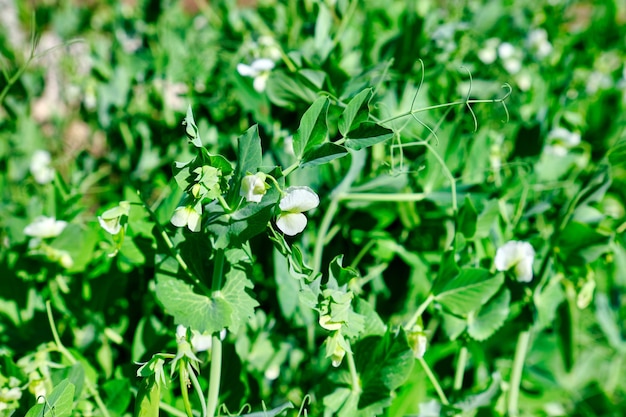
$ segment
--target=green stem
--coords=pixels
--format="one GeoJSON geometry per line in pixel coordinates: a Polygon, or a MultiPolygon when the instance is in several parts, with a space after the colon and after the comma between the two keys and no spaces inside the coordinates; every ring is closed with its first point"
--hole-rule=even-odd
{"type": "Polygon", "coordinates": [[[290,173],[299,167],[300,162],[298,161],[297,161],[283,171],[283,177],[287,177],[290,173]]]}
{"type": "Polygon", "coordinates": [[[323,249],[325,245],[327,234],[331,224],[339,206],[340,196],[348,192],[352,184],[361,172],[365,162],[365,150],[351,152],[351,164],[349,169],[341,183],[335,188],[331,194],[331,200],[320,225],[316,239],[314,251],[313,264],[313,276],[321,271],[323,249]]]}
{"type": "Polygon", "coordinates": [[[322,260],[324,245],[329,228],[338,209],[339,203],[338,198],[333,198],[328,206],[318,230],[314,249],[313,262],[313,276],[314,276],[321,271],[322,260]]]}
{"type": "Polygon", "coordinates": [[[442,404],[449,405],[449,402],[443,390],[438,382],[436,377],[426,362],[423,358],[417,358],[420,364],[424,370],[427,376],[434,388],[437,393],[442,404]]]}
{"type": "Polygon", "coordinates": [[[518,407],[519,393],[525,359],[530,340],[530,330],[525,330],[519,334],[515,352],[513,366],[510,379],[510,388],[508,400],[508,416],[513,417],[517,416],[519,413],[518,407]]]}
{"type": "Polygon", "coordinates": [[[435,298],[433,294],[430,294],[423,303],[419,306],[417,310],[405,326],[405,329],[411,329],[414,327],[418,320],[426,309],[435,298]]]}
{"type": "Polygon", "coordinates": [[[468,357],[468,350],[466,346],[462,346],[460,350],[456,366],[453,388],[455,391],[459,391],[462,387],[465,370],[468,357]]]}
{"type": "Polygon", "coordinates": [[[465,100],[429,106],[411,110],[401,114],[389,118],[381,121],[378,123],[382,124],[406,117],[411,116],[418,113],[437,109],[442,108],[446,108],[461,105],[465,105],[483,103],[503,103],[510,95],[512,91],[509,86],[504,86],[510,89],[503,97],[496,99],[477,99],[465,100]]]}
{"type": "Polygon", "coordinates": [[[361,393],[361,386],[360,381],[356,367],[353,353],[350,348],[350,350],[346,351],[346,357],[351,377],[352,385],[352,391],[355,393],[361,393]]]}
{"type": "Polygon", "coordinates": [[[159,408],[166,412],[167,413],[176,417],[187,417],[187,415],[174,407],[166,403],[162,402],[159,403],[159,408]]]}
{"type": "Polygon", "coordinates": [[[206,416],[210,417],[214,417],[217,409],[218,404],[221,374],[222,354],[222,342],[218,334],[212,336],[211,360],[210,373],[208,397],[207,407],[207,412],[206,416]]]}
{"type": "Polygon", "coordinates": [[[388,202],[410,202],[421,201],[426,198],[427,194],[423,193],[359,193],[349,192],[347,193],[343,193],[338,196],[339,200],[352,200],[365,201],[388,202]]]}
{"type": "Polygon", "coordinates": [[[175,259],[184,272],[188,279],[189,279],[196,285],[203,290],[204,294],[209,294],[209,290],[190,270],[188,266],[176,249],[169,236],[159,221],[155,213],[148,205],[139,189],[136,188],[138,197],[139,197],[145,210],[156,227],[163,241],[166,245],[169,251],[171,256],[175,259]]]}
{"type": "Polygon", "coordinates": [[[188,387],[188,372],[186,366],[185,361],[181,360],[182,361],[178,361],[180,386],[185,412],[188,417],[193,417],[192,408],[189,400],[188,387]]]}
{"type": "Polygon", "coordinates": [[[199,398],[202,409],[202,416],[205,417],[207,416],[207,407],[203,392],[199,382],[190,363],[187,363],[187,370],[189,377],[196,392],[199,398]]]}
{"type": "Polygon", "coordinates": [[[372,239],[367,242],[361,249],[352,262],[351,261],[350,267],[356,269],[358,265],[362,259],[377,242],[375,241],[377,240],[372,239]]]}
{"type": "MultiPolygon", "coordinates": [[[[206,416],[210,417],[214,417],[218,406],[220,386],[222,362],[222,342],[219,333],[215,333],[212,337],[211,359],[208,396],[207,403],[207,411],[206,416]]],[[[218,249],[214,255],[214,267],[212,281],[212,290],[215,292],[221,290],[223,278],[223,273],[225,257],[223,249],[218,249]]]]}
{"type": "MultiPolygon", "coordinates": [[[[46,306],[47,314],[49,323],[57,349],[72,365],[78,362],[69,351],[62,343],[58,334],[52,313],[50,300],[46,300],[46,306]]],[[[89,379],[85,377],[85,384],[89,392],[93,397],[100,411],[104,417],[111,417],[107,409],[97,390],[89,379]]]]}

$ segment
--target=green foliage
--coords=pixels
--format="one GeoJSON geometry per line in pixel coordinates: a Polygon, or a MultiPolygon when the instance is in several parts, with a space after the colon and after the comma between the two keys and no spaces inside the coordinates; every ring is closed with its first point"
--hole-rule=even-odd
{"type": "Polygon", "coordinates": [[[625,414],[626,220],[625,148],[626,98],[625,5],[615,0],[600,3],[551,1],[494,2],[477,0],[451,5],[436,2],[278,1],[6,3],[0,31],[0,415],[45,416],[139,416],[329,416],[620,416],[625,414]]]}

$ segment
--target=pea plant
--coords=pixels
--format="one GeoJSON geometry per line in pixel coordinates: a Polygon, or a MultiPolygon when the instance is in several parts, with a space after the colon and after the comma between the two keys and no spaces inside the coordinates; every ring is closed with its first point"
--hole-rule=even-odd
{"type": "Polygon", "coordinates": [[[275,1],[241,2],[152,2],[62,2],[5,9],[16,16],[38,9],[32,24],[46,33],[30,38],[31,46],[10,46],[0,24],[0,207],[0,417],[129,416],[213,417],[218,416],[412,416],[619,416],[624,414],[625,302],[624,118],[626,75],[622,46],[624,7],[612,0],[589,11],[583,3],[557,0],[508,4],[475,0],[451,8],[435,2],[275,1]]]}
{"type": "MultiPolygon", "coordinates": [[[[417,358],[439,393],[442,405],[453,408],[423,357],[429,340],[422,315],[432,303],[456,326],[457,335],[466,331],[479,341],[489,337],[508,317],[511,294],[502,271],[511,271],[511,283],[532,281],[534,250],[529,243],[510,241],[496,254],[495,271],[476,267],[476,258],[459,265],[456,248],[461,235],[471,239],[476,230],[477,214],[469,198],[459,213],[453,182],[451,220],[461,231],[454,231],[440,271],[425,298],[405,323],[385,323],[365,297],[371,278],[360,274],[357,261],[345,266],[345,253],[337,254],[325,265],[324,249],[342,200],[354,198],[353,187],[361,176],[369,148],[395,139],[400,150],[405,146],[423,145],[439,156],[428,140],[403,143],[401,131],[386,126],[394,121],[412,117],[425,109],[413,109],[383,121],[370,113],[375,90],[367,88],[340,101],[322,93],[305,112],[287,150],[294,162],[287,167],[268,164],[264,158],[258,126],[253,126],[237,139],[235,167],[224,156],[211,154],[203,144],[190,108],[183,123],[194,158],[174,163],[174,176],[182,196],[167,226],[159,223],[158,218],[144,200],[140,203],[155,223],[156,238],[163,250],[155,254],[155,294],[166,313],[172,315],[179,328],[176,353],[158,353],[140,367],[137,375],[144,378],[136,403],[137,415],[157,415],[160,392],[174,376],[179,380],[185,414],[191,417],[195,403],[203,416],[215,416],[218,409],[222,374],[230,369],[221,346],[230,334],[238,341],[260,304],[254,296],[254,252],[249,241],[264,233],[273,245],[276,272],[290,289],[287,296],[293,298],[299,320],[309,327],[309,354],[323,366],[334,368],[334,389],[317,401],[308,396],[297,399],[302,404],[320,401],[325,413],[340,415],[378,415],[389,405],[393,394],[407,379],[417,358]],[[345,158],[346,174],[322,201],[309,185],[289,185],[291,177],[299,170],[333,164],[345,158]],[[307,230],[307,214],[311,209],[323,213],[311,243],[301,246],[292,238],[307,230]],[[204,365],[193,351],[210,350],[207,395],[198,379],[204,365]],[[321,345],[313,335],[321,332],[325,336],[321,345]],[[201,337],[206,339],[206,347],[199,347],[201,337]],[[198,398],[193,403],[188,390],[198,398]]],[[[103,228],[111,234],[118,248],[122,247],[131,203],[124,200],[98,218],[103,228]]],[[[363,201],[395,201],[424,199],[424,195],[409,193],[367,193],[358,197],[363,201]]],[[[467,100],[445,106],[470,105],[482,102],[503,103],[507,96],[493,100],[467,100]]],[[[274,415],[293,405],[289,401],[264,415],[274,415]]]]}

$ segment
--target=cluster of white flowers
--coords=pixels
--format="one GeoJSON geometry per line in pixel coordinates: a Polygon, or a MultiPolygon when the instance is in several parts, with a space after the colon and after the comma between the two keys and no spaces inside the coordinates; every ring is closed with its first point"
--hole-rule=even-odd
{"type": "Polygon", "coordinates": [[[533,269],[532,269],[535,253],[534,249],[528,242],[520,241],[509,241],[497,250],[494,262],[495,266],[498,271],[507,271],[512,269],[515,276],[519,282],[530,282],[533,277],[533,269]]]}
{"type": "MultiPolygon", "coordinates": [[[[304,186],[294,186],[286,189],[279,205],[281,212],[278,216],[276,222],[277,227],[286,235],[293,236],[303,231],[307,223],[307,217],[302,213],[318,207],[320,201],[317,195],[311,188],[304,186]]],[[[242,181],[240,195],[245,198],[247,202],[259,203],[262,199],[266,192],[270,187],[266,184],[267,175],[260,172],[259,173],[246,175],[242,181]]]]}

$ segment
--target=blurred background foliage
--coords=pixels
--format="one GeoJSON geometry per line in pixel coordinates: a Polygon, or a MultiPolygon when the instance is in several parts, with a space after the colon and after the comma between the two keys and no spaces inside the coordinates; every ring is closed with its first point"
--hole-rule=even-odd
{"type": "MultiPolygon", "coordinates": [[[[402,145],[429,138],[457,182],[459,203],[469,194],[478,214],[477,239],[491,238],[490,223],[499,222],[498,236],[550,243],[542,254],[558,285],[543,293],[545,310],[537,313],[544,328],[528,357],[522,407],[527,415],[623,416],[626,406],[624,377],[626,298],[626,213],[626,4],[620,1],[548,0],[361,1],[179,0],[42,0],[33,3],[4,1],[0,43],[0,277],[0,387],[10,388],[9,374],[27,382],[33,394],[46,366],[33,358],[51,338],[43,301],[50,299],[61,317],[56,324],[66,345],[82,359],[92,380],[108,381],[107,397],[136,383],[134,362],[173,345],[173,324],[157,305],[153,293],[155,240],[150,219],[133,205],[127,239],[117,257],[108,257],[116,245],[99,228],[96,216],[121,200],[138,201],[137,190],[155,209],[159,221],[166,225],[180,197],[172,186],[172,161],[190,159],[181,123],[190,104],[207,148],[235,160],[235,137],[258,122],[268,164],[290,165],[289,142],[302,114],[322,90],[343,101],[367,86],[377,87],[376,108],[381,120],[415,108],[461,100],[502,98],[504,82],[513,89],[506,108],[492,104],[473,105],[478,127],[466,106],[433,110],[394,124],[398,139],[372,149],[358,183],[363,191],[417,191],[429,194],[422,202],[406,203],[346,201],[324,255],[327,262],[341,252],[350,260],[360,257],[363,275],[371,274],[370,297],[383,319],[392,324],[406,320],[427,290],[422,277],[437,272],[440,255],[450,237],[450,183],[427,148],[402,145]],[[70,223],[60,236],[36,247],[23,229],[41,214],[70,223]],[[262,88],[237,68],[261,58],[275,63],[262,88]],[[53,175],[43,181],[33,160],[38,151],[49,152],[53,175]],[[585,304],[584,297],[595,289],[595,301],[585,304]]],[[[223,382],[231,411],[245,402],[275,404],[286,398],[299,404],[306,393],[325,390],[317,385],[326,371],[311,364],[304,363],[307,318],[300,318],[289,305],[277,277],[281,267],[263,242],[255,240],[255,293],[261,305],[254,322],[231,343],[228,354],[233,364],[223,382]]],[[[508,372],[517,328],[514,322],[484,342],[465,340],[473,358],[465,393],[485,388],[493,371],[508,372]]],[[[450,385],[458,338],[436,332],[427,357],[444,384],[450,385]]],[[[417,414],[414,398],[426,399],[431,386],[417,369],[398,394],[387,415],[417,414]]],[[[298,172],[295,182],[313,185],[321,196],[333,189],[345,173],[346,164],[298,172]]],[[[116,405],[121,416],[132,401],[130,396],[116,405]]],[[[495,248],[478,245],[487,259],[495,248]]],[[[86,398],[81,413],[94,407],[86,398]]],[[[17,403],[33,404],[25,395],[17,403]]],[[[176,404],[174,391],[166,401],[176,404]]]]}

